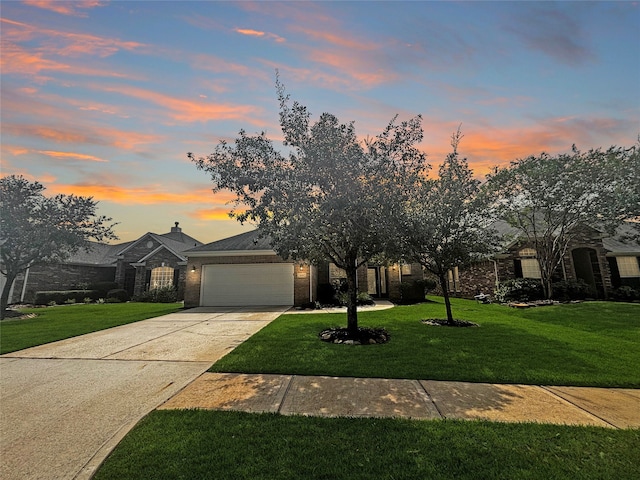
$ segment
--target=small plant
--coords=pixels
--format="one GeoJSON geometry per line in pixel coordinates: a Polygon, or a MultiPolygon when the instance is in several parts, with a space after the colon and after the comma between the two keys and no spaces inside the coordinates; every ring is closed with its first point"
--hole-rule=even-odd
{"type": "Polygon", "coordinates": [[[76,302],[75,298],[69,298],[64,301],[64,304],[71,305],[71,304],[75,304],[76,302]]]}
{"type": "Polygon", "coordinates": [[[98,298],[96,301],[97,304],[105,304],[106,302],[107,301],[103,298],[98,298]]]}
{"type": "Polygon", "coordinates": [[[88,304],[92,303],[93,301],[90,297],[86,297],[83,299],[83,303],[88,304]]]}
{"type": "Polygon", "coordinates": [[[178,301],[178,297],[177,292],[173,286],[168,286],[149,290],[135,297],[135,301],[141,302],[164,303],[172,303],[178,301]]]}
{"type": "Polygon", "coordinates": [[[56,306],[57,305],[56,301],[52,301],[54,300],[47,302],[47,306],[52,307],[52,306],[56,306]]]}
{"type": "Polygon", "coordinates": [[[497,302],[504,303],[515,301],[520,301],[525,302],[529,301],[540,300],[544,298],[544,294],[541,282],[537,279],[523,279],[513,279],[502,282],[495,288],[494,295],[497,302]]]}

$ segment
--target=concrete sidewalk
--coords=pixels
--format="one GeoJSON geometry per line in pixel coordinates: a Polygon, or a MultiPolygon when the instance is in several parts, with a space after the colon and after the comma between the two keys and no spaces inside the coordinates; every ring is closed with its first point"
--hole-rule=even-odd
{"type": "Polygon", "coordinates": [[[227,308],[197,308],[101,331],[4,355],[0,359],[0,476],[3,480],[68,479],[89,479],[103,460],[131,428],[145,415],[172,397],[209,368],[213,363],[277,317],[289,307],[231,307],[227,308]]]}
{"type": "Polygon", "coordinates": [[[257,412],[270,412],[288,415],[369,417],[398,417],[420,419],[461,419],[512,422],[532,422],[569,425],[588,425],[613,428],[640,428],[640,390],[631,389],[487,384],[443,381],[278,375],[205,373],[158,409],[178,409],[195,408],[257,412]]]}

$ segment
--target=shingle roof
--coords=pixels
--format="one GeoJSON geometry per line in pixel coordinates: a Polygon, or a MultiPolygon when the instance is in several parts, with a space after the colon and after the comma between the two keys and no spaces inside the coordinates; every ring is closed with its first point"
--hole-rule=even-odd
{"type": "Polygon", "coordinates": [[[623,224],[618,228],[613,236],[603,238],[603,246],[610,254],[627,254],[640,255],[640,243],[636,240],[632,240],[625,237],[639,234],[638,233],[638,226],[627,224],[623,224]]]}
{"type": "Polygon", "coordinates": [[[230,237],[186,250],[184,253],[188,255],[195,253],[210,252],[234,251],[253,250],[272,250],[271,241],[269,237],[260,238],[258,229],[251,231],[230,237]]]}
{"type": "Polygon", "coordinates": [[[111,245],[88,241],[87,243],[88,250],[82,249],[73,254],[65,263],[74,264],[103,265],[108,265],[115,264],[117,260],[117,252],[133,242],[128,242],[123,244],[111,245]]]}

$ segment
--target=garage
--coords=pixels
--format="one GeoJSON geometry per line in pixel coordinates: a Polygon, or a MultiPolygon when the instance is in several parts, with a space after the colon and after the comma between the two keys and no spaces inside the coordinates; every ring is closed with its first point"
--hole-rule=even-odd
{"type": "Polygon", "coordinates": [[[234,306],[257,305],[294,305],[294,265],[289,263],[263,263],[261,264],[227,264],[203,265],[202,270],[200,301],[200,306],[234,306]]]}

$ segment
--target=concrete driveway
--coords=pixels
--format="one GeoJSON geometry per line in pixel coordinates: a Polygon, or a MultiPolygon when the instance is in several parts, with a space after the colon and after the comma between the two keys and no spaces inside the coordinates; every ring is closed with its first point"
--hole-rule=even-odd
{"type": "Polygon", "coordinates": [[[56,479],[88,479],[124,435],[144,416],[170,398],[208,369],[218,359],[283,313],[289,307],[229,307],[225,308],[196,308],[4,355],[0,359],[0,478],[7,480],[56,479]]]}

